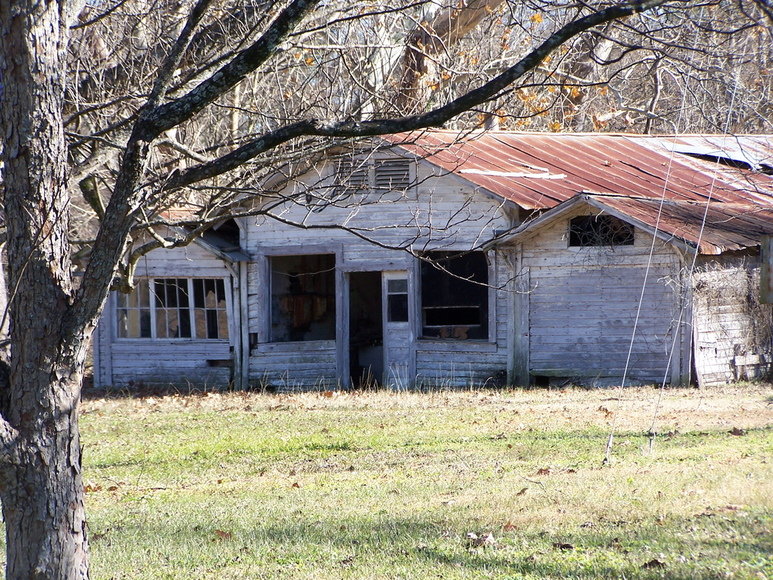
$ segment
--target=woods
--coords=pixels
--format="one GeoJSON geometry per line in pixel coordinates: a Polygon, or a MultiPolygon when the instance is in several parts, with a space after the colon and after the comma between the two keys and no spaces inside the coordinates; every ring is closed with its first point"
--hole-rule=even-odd
{"type": "Polygon", "coordinates": [[[133,265],[152,248],[183,245],[224,218],[271,174],[288,179],[331,146],[356,138],[453,124],[474,128],[493,116],[521,128],[588,128],[678,131],[702,122],[707,131],[770,131],[770,5],[768,1],[710,3],[651,0],[588,5],[479,3],[441,7],[422,3],[388,7],[377,4],[329,5],[311,0],[280,2],[79,2],[1,2],[0,7],[0,59],[3,204],[7,234],[10,335],[10,374],[0,421],[0,491],[6,525],[8,578],[88,578],[88,560],[78,423],[80,392],[88,341],[111,288],[131,288],[133,265]],[[176,222],[168,212],[182,201],[195,209],[176,222]],[[187,226],[167,239],[153,233],[158,225],[187,226]],[[73,281],[74,257],[85,260],[77,284],[73,281]],[[481,43],[478,34],[497,41],[481,43]]]}

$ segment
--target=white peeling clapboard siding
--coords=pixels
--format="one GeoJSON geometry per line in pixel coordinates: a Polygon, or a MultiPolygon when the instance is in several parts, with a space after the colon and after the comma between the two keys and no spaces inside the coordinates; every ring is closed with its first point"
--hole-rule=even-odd
{"type": "Polygon", "coordinates": [[[135,275],[139,277],[145,276],[156,277],[226,277],[229,273],[222,261],[196,244],[192,244],[182,248],[160,249],[152,251],[138,262],[135,275]]]}
{"type": "MultiPolygon", "coordinates": [[[[567,235],[570,216],[559,220],[522,244],[522,265],[529,270],[529,293],[523,302],[528,303],[528,349],[529,371],[532,376],[579,378],[622,378],[635,326],[636,332],[627,376],[640,381],[662,381],[667,375],[669,351],[678,325],[680,263],[673,249],[658,240],[650,255],[653,238],[640,230],[635,231],[635,242],[632,246],[568,247],[567,235]],[[644,292],[638,322],[636,318],[643,286],[644,292]]],[[[675,364],[679,364],[679,349],[677,344],[675,364]]]]}

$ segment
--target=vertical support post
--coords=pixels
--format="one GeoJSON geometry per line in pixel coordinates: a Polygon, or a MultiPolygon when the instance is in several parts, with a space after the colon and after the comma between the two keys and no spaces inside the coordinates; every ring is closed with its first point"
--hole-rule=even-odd
{"type": "Polygon", "coordinates": [[[773,236],[763,236],[761,243],[761,272],[760,295],[760,302],[763,304],[773,304],[773,236]]]}

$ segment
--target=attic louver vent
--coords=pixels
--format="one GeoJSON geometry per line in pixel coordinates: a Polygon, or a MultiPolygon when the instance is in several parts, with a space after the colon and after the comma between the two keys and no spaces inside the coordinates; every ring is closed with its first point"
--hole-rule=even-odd
{"type": "Polygon", "coordinates": [[[367,165],[360,162],[356,162],[350,159],[340,160],[338,166],[336,174],[336,181],[338,186],[346,189],[352,192],[357,191],[365,191],[368,187],[368,169],[367,165]]]}
{"type": "Polygon", "coordinates": [[[378,161],[375,166],[375,190],[382,191],[405,190],[410,187],[410,161],[401,159],[378,161]]]}

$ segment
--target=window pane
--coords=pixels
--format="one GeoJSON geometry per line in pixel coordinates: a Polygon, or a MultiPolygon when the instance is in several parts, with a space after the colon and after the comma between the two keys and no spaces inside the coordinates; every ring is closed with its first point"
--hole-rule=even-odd
{"type": "Polygon", "coordinates": [[[218,330],[217,334],[219,339],[226,339],[229,337],[228,324],[226,312],[227,311],[221,310],[217,314],[218,330]]]}
{"type": "Polygon", "coordinates": [[[158,309],[156,313],[156,338],[168,338],[169,336],[168,328],[167,323],[167,311],[162,309],[158,309]]]}
{"type": "Polygon", "coordinates": [[[151,338],[151,314],[149,309],[143,309],[138,311],[140,320],[139,319],[140,327],[140,337],[145,338],[151,338]]]}
{"type": "Polygon", "coordinates": [[[183,279],[179,279],[174,281],[176,286],[177,304],[182,308],[189,308],[189,301],[187,280],[183,279]]]}
{"type": "Polygon", "coordinates": [[[191,282],[193,283],[194,301],[194,306],[197,308],[202,308],[204,305],[204,280],[200,279],[195,279],[191,282]]]}
{"type": "Polygon", "coordinates": [[[129,322],[128,324],[129,311],[123,309],[119,309],[117,313],[117,333],[118,337],[125,338],[131,337],[128,330],[129,322]]]}
{"type": "Polygon", "coordinates": [[[203,309],[196,309],[194,312],[195,322],[196,338],[202,338],[207,337],[207,330],[206,311],[203,309]]]}
{"type": "Polygon", "coordinates": [[[388,291],[390,293],[407,293],[407,279],[387,279],[388,291]]]}
{"type": "Polygon", "coordinates": [[[143,308],[150,308],[150,297],[149,284],[148,280],[142,280],[138,282],[135,292],[137,293],[139,306],[143,308]]]}
{"type": "MultiPolygon", "coordinates": [[[[178,329],[175,335],[176,337],[185,338],[191,338],[191,331],[190,310],[186,308],[177,311],[177,317],[178,329]]],[[[187,295],[186,300],[187,302],[187,295]]]]}
{"type": "Polygon", "coordinates": [[[388,322],[408,322],[408,294],[392,294],[388,296],[388,322]]]}

